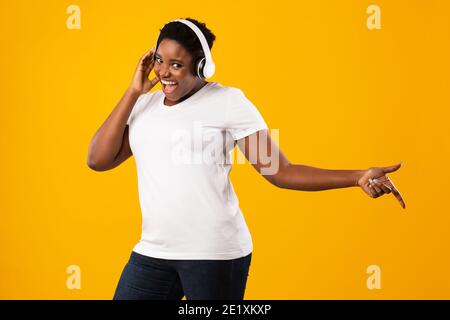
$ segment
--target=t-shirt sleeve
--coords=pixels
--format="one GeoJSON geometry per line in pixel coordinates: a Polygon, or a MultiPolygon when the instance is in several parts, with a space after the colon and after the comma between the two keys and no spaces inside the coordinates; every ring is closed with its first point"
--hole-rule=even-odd
{"type": "Polygon", "coordinates": [[[144,99],[144,98],[149,96],[150,93],[145,93],[147,94],[141,94],[138,98],[129,116],[127,121],[127,125],[131,125],[130,124],[133,120],[138,112],[143,106],[146,103],[144,102],[148,99],[144,99]]]}
{"type": "Polygon", "coordinates": [[[262,116],[256,107],[245,95],[240,89],[230,87],[229,90],[226,116],[227,120],[227,129],[235,140],[241,139],[263,129],[268,129],[268,127],[262,116]]]}

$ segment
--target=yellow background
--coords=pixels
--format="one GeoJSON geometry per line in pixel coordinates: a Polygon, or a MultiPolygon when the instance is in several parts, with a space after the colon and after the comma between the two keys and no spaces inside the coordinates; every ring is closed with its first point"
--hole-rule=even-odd
{"type": "Polygon", "coordinates": [[[291,162],[332,169],[363,169],[373,166],[387,166],[403,161],[404,167],[390,176],[404,197],[407,207],[404,211],[391,194],[373,200],[357,188],[307,192],[278,189],[267,182],[248,164],[233,166],[232,179],[255,243],[245,299],[450,299],[450,281],[448,180],[449,146],[450,25],[448,1],[275,1],[126,1],[21,1],[0,1],[1,49],[0,53],[1,83],[0,134],[1,222],[0,299],[111,299],[121,272],[140,236],[141,220],[134,158],[113,170],[99,173],[88,169],[86,160],[89,141],[119,100],[130,81],[137,61],[154,43],[161,27],[174,18],[192,17],[204,22],[218,36],[212,51],[218,70],[211,81],[240,88],[258,108],[271,128],[280,128],[280,146],[291,162]],[[381,269],[381,290],[369,290],[366,286],[366,267],[377,264],[381,269]],[[81,7],[81,30],[68,30],[66,9],[71,3],[81,7]],[[381,7],[381,30],[368,30],[366,9],[372,3],[381,7]],[[81,290],[68,290],[66,267],[77,264],[81,269],[81,290]]]}

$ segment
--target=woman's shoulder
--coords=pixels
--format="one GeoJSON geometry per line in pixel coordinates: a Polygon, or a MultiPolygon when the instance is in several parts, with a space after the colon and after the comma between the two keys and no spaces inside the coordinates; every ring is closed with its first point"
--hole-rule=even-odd
{"type": "Polygon", "coordinates": [[[243,93],[242,90],[236,87],[231,86],[222,84],[217,82],[211,82],[210,88],[212,92],[223,94],[228,96],[231,95],[239,95],[243,93]]]}
{"type": "Polygon", "coordinates": [[[161,90],[155,90],[157,91],[148,92],[140,95],[136,103],[136,105],[144,105],[146,106],[155,102],[157,98],[162,92],[161,90]]]}
{"type": "Polygon", "coordinates": [[[159,89],[160,90],[151,91],[150,93],[150,91],[141,95],[139,98],[140,99],[146,100],[148,101],[155,97],[161,93],[163,92],[159,89]]]}
{"type": "Polygon", "coordinates": [[[161,90],[155,90],[157,91],[148,92],[140,95],[137,100],[133,108],[131,113],[134,114],[141,112],[141,110],[147,109],[151,107],[151,105],[156,103],[158,96],[162,93],[161,90]]]}

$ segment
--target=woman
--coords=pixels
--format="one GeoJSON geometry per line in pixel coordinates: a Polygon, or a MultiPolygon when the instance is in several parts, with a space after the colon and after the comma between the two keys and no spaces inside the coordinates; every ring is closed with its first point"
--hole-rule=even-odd
{"type": "MultiPolygon", "coordinates": [[[[243,299],[253,247],[251,237],[229,178],[230,168],[230,152],[237,144],[250,163],[271,183],[280,188],[313,191],[358,186],[371,197],[376,198],[384,194],[393,193],[405,208],[402,198],[386,174],[398,170],[401,164],[387,167],[373,167],[366,170],[329,170],[300,165],[291,164],[270,137],[266,123],[256,108],[239,89],[205,81],[195,68],[204,55],[199,39],[190,26],[174,21],[163,26],[155,48],[150,50],[140,59],[129,87],[118,104],[93,137],[90,144],[87,163],[90,168],[99,172],[114,168],[133,155],[136,159],[140,203],[143,217],[142,238],[134,248],[119,280],[114,299],[181,299],[185,295],[187,299],[243,299]],[[162,83],[162,91],[149,92],[158,82],[162,83]],[[153,69],[156,75],[151,81],[148,76],[153,69]]],[[[192,19],[187,19],[198,27],[211,49],[215,38],[214,34],[204,24],[192,19]]]]}

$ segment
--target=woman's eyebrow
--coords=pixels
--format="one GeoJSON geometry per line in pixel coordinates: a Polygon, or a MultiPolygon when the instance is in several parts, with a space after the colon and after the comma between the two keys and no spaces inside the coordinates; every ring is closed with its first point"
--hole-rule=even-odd
{"type": "MultiPolygon", "coordinates": [[[[170,59],[169,61],[179,62],[182,63],[182,61],[177,59],[170,59]]],[[[155,56],[159,58],[161,58],[161,56],[159,54],[155,53],[155,56]]]]}

